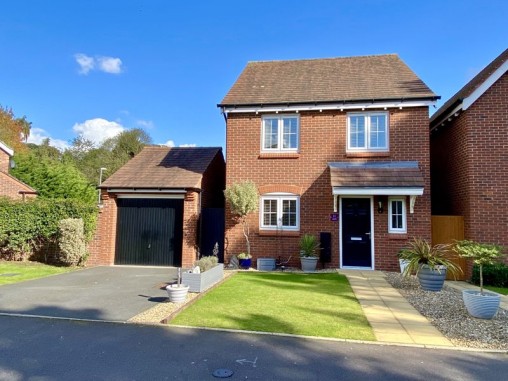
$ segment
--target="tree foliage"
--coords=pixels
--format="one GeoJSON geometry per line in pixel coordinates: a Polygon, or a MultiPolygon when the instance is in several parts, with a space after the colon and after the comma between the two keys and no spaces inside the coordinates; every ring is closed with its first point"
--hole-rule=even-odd
{"type": "Polygon", "coordinates": [[[244,237],[245,237],[246,241],[247,254],[250,255],[250,242],[249,237],[250,231],[247,219],[247,215],[258,210],[259,195],[255,184],[251,181],[247,180],[242,182],[236,183],[228,186],[224,192],[226,200],[230,206],[232,213],[239,219],[242,224],[244,237]]]}
{"type": "Polygon", "coordinates": [[[30,133],[31,123],[27,121],[26,117],[16,118],[12,110],[12,109],[0,106],[0,141],[2,141],[17,152],[22,152],[26,150],[26,148],[21,139],[23,138],[26,141],[30,133]]]}

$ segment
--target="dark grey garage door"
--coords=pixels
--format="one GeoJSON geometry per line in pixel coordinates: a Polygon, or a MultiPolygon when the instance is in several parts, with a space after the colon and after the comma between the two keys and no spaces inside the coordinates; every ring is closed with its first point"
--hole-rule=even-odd
{"type": "Polygon", "coordinates": [[[183,200],[179,199],[120,199],[118,201],[118,209],[117,230],[115,264],[134,265],[181,266],[183,219],[183,200]]]}

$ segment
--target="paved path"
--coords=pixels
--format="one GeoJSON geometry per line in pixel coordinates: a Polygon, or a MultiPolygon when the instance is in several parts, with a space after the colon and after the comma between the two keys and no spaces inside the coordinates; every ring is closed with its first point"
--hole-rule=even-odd
{"type": "Polygon", "coordinates": [[[450,347],[454,345],[406,300],[400,293],[387,282],[382,271],[339,270],[339,273],[346,275],[360,304],[368,320],[372,327],[377,340],[383,342],[409,344],[416,344],[428,346],[441,346],[450,347]]]}
{"type": "Polygon", "coordinates": [[[218,380],[212,376],[212,372],[220,368],[231,369],[234,373],[229,380],[297,381],[338,380],[344,381],[375,380],[459,380],[463,381],[486,380],[504,380],[508,372],[507,354],[464,352],[442,349],[430,349],[372,344],[362,344],[325,340],[200,330],[158,326],[147,326],[94,322],[84,322],[0,316],[0,380],[18,381],[27,380],[55,381],[59,380],[86,381],[105,380],[109,381],[154,380],[218,380]]]}
{"type": "Polygon", "coordinates": [[[167,294],[163,287],[166,283],[175,280],[176,269],[163,267],[105,266],[85,269],[24,282],[0,286],[0,313],[97,320],[125,321],[165,299],[167,294]]]}

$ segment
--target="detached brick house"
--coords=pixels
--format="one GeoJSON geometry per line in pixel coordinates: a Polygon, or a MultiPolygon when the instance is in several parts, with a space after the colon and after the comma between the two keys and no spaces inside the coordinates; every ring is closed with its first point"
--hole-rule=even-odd
{"type": "Polygon", "coordinates": [[[13,199],[23,200],[27,197],[34,197],[37,195],[37,191],[9,174],[9,169],[11,164],[11,160],[15,152],[0,140],[0,197],[4,196],[13,199]]]}
{"type": "MultiPolygon", "coordinates": [[[[89,246],[90,256],[87,263],[91,265],[139,265],[191,267],[196,259],[200,243],[200,228],[204,224],[220,224],[222,220],[202,222],[202,211],[209,208],[218,208],[223,216],[225,177],[225,164],[221,148],[175,148],[148,146],[100,185],[101,197],[100,213],[96,234],[89,246]]],[[[207,248],[203,254],[212,255],[213,243],[211,248],[207,248]]],[[[223,235],[216,239],[220,244],[222,250],[223,235]]]]}
{"type": "MultiPolygon", "coordinates": [[[[327,239],[331,257],[325,259],[330,267],[394,270],[398,268],[397,253],[413,236],[431,239],[430,168],[428,123],[429,107],[439,98],[395,55],[286,61],[250,62],[219,105],[226,119],[227,139],[227,184],[252,179],[260,193],[259,212],[249,216],[253,257],[293,258],[293,265],[298,265],[299,241],[301,235],[308,233],[327,239]]],[[[240,224],[235,223],[226,206],[226,259],[245,250],[245,243],[240,224]]]]}
{"type": "Polygon", "coordinates": [[[433,215],[459,215],[464,217],[464,238],[490,243],[496,243],[508,247],[508,75],[508,48],[496,58],[443,105],[430,119],[430,130],[432,182],[433,187],[432,200],[433,215]]]}

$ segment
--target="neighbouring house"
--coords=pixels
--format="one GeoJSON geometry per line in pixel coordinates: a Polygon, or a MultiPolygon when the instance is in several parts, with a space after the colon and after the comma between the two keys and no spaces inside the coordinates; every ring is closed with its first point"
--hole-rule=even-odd
{"type": "MultiPolygon", "coordinates": [[[[226,183],[231,184],[245,180],[253,180],[260,194],[258,213],[252,213],[249,217],[253,258],[272,257],[286,260],[292,255],[292,265],[298,265],[300,235],[308,233],[321,238],[323,263],[330,267],[393,270],[398,268],[397,252],[415,235],[430,240],[431,227],[429,136],[428,132],[429,108],[439,98],[396,54],[371,56],[281,61],[250,62],[219,105],[225,117],[227,134],[227,160],[226,183]]],[[[235,222],[226,205],[226,231],[227,249],[226,258],[246,250],[241,226],[235,222]]]]}
{"type": "Polygon", "coordinates": [[[138,265],[191,267],[196,259],[200,247],[202,255],[212,255],[214,243],[219,242],[219,257],[223,251],[224,212],[225,164],[221,148],[211,147],[174,148],[154,146],[147,146],[138,154],[99,186],[101,198],[99,220],[96,234],[89,246],[90,255],[87,265],[138,265]]]}
{"type": "Polygon", "coordinates": [[[8,173],[11,166],[14,151],[0,140],[0,197],[3,196],[13,199],[24,200],[31,197],[36,197],[37,191],[8,173]]]}
{"type": "Polygon", "coordinates": [[[464,235],[466,239],[499,244],[508,247],[508,57],[508,49],[506,49],[432,115],[430,123],[431,166],[432,188],[432,212],[436,215],[455,215],[464,217],[464,235]]]}

